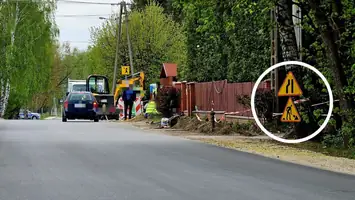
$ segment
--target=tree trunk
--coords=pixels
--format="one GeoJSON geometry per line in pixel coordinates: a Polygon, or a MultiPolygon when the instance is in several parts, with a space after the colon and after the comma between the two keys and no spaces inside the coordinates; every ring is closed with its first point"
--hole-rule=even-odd
{"type": "MultiPolygon", "coordinates": [[[[295,30],[293,20],[293,0],[279,0],[277,4],[278,9],[277,10],[277,20],[279,28],[280,42],[281,47],[282,51],[282,57],[283,61],[299,61],[299,50],[297,44],[295,30]]],[[[280,86],[286,76],[287,71],[292,71],[296,77],[302,77],[302,69],[298,66],[286,66],[286,70],[279,68],[279,74],[280,86]]],[[[286,133],[286,137],[292,137],[296,136],[296,137],[300,138],[308,136],[308,132],[299,127],[303,127],[305,123],[295,123],[293,131],[287,134],[286,133]]],[[[289,97],[279,97],[279,104],[280,108],[279,109],[283,111],[289,97]]],[[[303,88],[302,82],[298,81],[301,88],[303,88]]]]}
{"type": "MultiPolygon", "coordinates": [[[[11,89],[10,86],[11,86],[10,84],[11,80],[8,78],[4,78],[3,82],[4,84],[5,94],[4,92],[3,100],[1,108],[2,108],[1,113],[2,116],[4,116],[6,111],[6,106],[7,108],[8,101],[10,94],[11,89]]],[[[20,9],[17,1],[15,8],[14,18],[15,16],[13,29],[11,32],[11,55],[12,53],[12,49],[15,42],[15,35],[18,23],[19,23],[20,15],[20,9]]],[[[11,63],[5,63],[8,65],[7,69],[11,68],[10,64],[11,63]]]]}
{"type": "Polygon", "coordinates": [[[279,26],[280,42],[281,42],[282,56],[284,61],[292,61],[299,60],[299,56],[296,39],[293,20],[292,17],[292,7],[293,3],[292,0],[279,0],[278,3],[277,21],[279,26]]]}
{"type": "MultiPolygon", "coordinates": [[[[340,47],[338,41],[344,29],[344,22],[335,16],[333,17],[331,22],[325,12],[321,6],[322,3],[318,0],[309,0],[310,7],[314,11],[315,15],[315,24],[317,24],[323,41],[326,47],[328,55],[328,59],[330,63],[330,67],[333,73],[334,80],[335,86],[335,90],[338,95],[340,102],[340,107],[342,111],[345,111],[342,117],[342,121],[348,121],[349,119],[347,115],[353,107],[351,100],[348,98],[344,92],[344,87],[348,86],[348,82],[345,74],[345,70],[341,59],[340,52],[340,47]]],[[[333,0],[332,5],[332,14],[337,13],[340,17],[342,13],[342,7],[341,2],[337,0],[333,0]]],[[[350,140],[346,135],[344,138],[344,144],[347,148],[350,140]]]]}

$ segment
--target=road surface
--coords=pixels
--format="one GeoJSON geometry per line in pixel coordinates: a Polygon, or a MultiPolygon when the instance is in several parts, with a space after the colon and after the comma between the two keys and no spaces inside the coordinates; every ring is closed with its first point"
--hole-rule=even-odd
{"type": "Polygon", "coordinates": [[[112,200],[116,199],[141,200],[216,200],[220,199],[257,200],[355,200],[355,180],[353,176],[343,175],[287,163],[241,152],[221,148],[175,137],[151,134],[124,124],[104,122],[95,123],[91,122],[73,122],[63,123],[59,120],[23,121],[25,120],[9,121],[1,120],[0,125],[0,200],[112,200]]]}

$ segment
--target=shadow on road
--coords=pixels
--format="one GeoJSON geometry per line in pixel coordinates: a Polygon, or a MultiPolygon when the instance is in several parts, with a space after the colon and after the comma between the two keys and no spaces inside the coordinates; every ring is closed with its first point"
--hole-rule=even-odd
{"type": "Polygon", "coordinates": [[[88,120],[66,120],[68,121],[64,123],[98,123],[93,121],[88,120]]]}

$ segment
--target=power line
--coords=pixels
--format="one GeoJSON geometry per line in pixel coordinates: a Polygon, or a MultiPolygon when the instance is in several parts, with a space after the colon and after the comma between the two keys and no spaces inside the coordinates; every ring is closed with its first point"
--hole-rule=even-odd
{"type": "Polygon", "coordinates": [[[42,3],[44,4],[49,3],[60,2],[65,3],[82,4],[102,5],[118,5],[121,3],[117,3],[93,2],[84,1],[70,0],[55,0],[57,1],[51,0],[53,1],[36,0],[31,1],[25,0],[11,0],[13,1],[0,2],[1,3],[14,3],[18,2],[25,3],[31,3],[33,2],[38,3],[42,3]]]}
{"type": "Polygon", "coordinates": [[[61,43],[81,43],[85,44],[92,43],[92,41],[61,41],[61,43]]]}
{"type": "Polygon", "coordinates": [[[119,5],[119,3],[113,3],[97,2],[91,2],[85,1],[69,0],[58,0],[58,2],[72,3],[81,4],[88,4],[103,5],[119,5]]]}
{"type": "Polygon", "coordinates": [[[38,0],[31,0],[33,1],[25,0],[9,0],[5,2],[2,2],[4,1],[0,2],[1,4],[14,3],[19,3],[17,2],[22,3],[44,3],[42,4],[49,3],[53,3],[56,1],[54,0],[50,1],[38,0]]]}
{"type": "Polygon", "coordinates": [[[94,17],[107,16],[111,16],[111,14],[93,14],[81,15],[77,15],[73,14],[75,15],[55,15],[55,17],[94,17]]]}

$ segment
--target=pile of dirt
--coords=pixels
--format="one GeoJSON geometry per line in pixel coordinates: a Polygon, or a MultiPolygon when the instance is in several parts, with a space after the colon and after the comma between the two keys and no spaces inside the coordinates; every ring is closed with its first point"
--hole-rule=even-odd
{"type": "Polygon", "coordinates": [[[228,135],[237,133],[233,130],[233,123],[226,122],[222,122],[218,124],[219,129],[217,133],[219,135],[228,135]]]}
{"type": "Polygon", "coordinates": [[[204,134],[209,135],[229,135],[236,134],[246,136],[254,136],[263,135],[263,133],[256,124],[255,122],[242,123],[222,121],[217,123],[215,123],[215,127],[213,131],[212,128],[212,123],[206,118],[201,119],[201,121],[194,117],[183,116],[178,119],[178,120],[177,124],[171,128],[186,130],[185,131],[195,132],[204,134]]]}
{"type": "Polygon", "coordinates": [[[184,125],[186,126],[182,128],[185,130],[190,131],[194,131],[198,130],[198,126],[202,123],[196,118],[190,118],[190,120],[186,122],[188,123],[184,125]]]}
{"type": "Polygon", "coordinates": [[[180,129],[184,129],[190,120],[191,120],[190,117],[182,116],[184,117],[181,117],[179,118],[177,123],[173,126],[173,128],[180,129]]]}
{"type": "Polygon", "coordinates": [[[204,121],[199,121],[197,118],[193,117],[181,116],[183,117],[180,117],[176,125],[171,128],[186,130],[184,131],[194,131],[199,132],[200,130],[205,131],[207,131],[208,128],[203,128],[206,124],[206,122],[204,121]]]}
{"type": "MultiPolygon", "coordinates": [[[[200,120],[195,117],[181,116],[176,119],[177,123],[171,129],[177,129],[191,132],[200,133],[204,135],[232,135],[236,134],[246,136],[251,136],[264,135],[256,125],[255,122],[245,123],[228,122],[226,121],[216,122],[214,130],[212,128],[212,123],[205,117],[200,120]]],[[[138,116],[130,121],[136,123],[145,123],[152,129],[160,128],[160,120],[148,119],[146,119],[142,116],[138,116]]]]}
{"type": "Polygon", "coordinates": [[[211,122],[205,121],[201,122],[200,121],[200,125],[197,128],[198,132],[200,133],[211,134],[212,132],[212,126],[211,122]]]}
{"type": "MultiPolygon", "coordinates": [[[[213,131],[212,128],[212,122],[205,119],[201,120],[201,121],[194,117],[190,117],[182,116],[184,117],[180,117],[176,125],[171,128],[186,130],[184,131],[187,131],[196,132],[208,135],[229,135],[237,133],[241,134],[243,132],[241,129],[245,130],[251,128],[247,125],[248,126],[235,126],[235,124],[231,122],[223,122],[215,123],[215,127],[213,131]]],[[[247,134],[245,135],[249,135],[251,134],[247,134]]]]}

